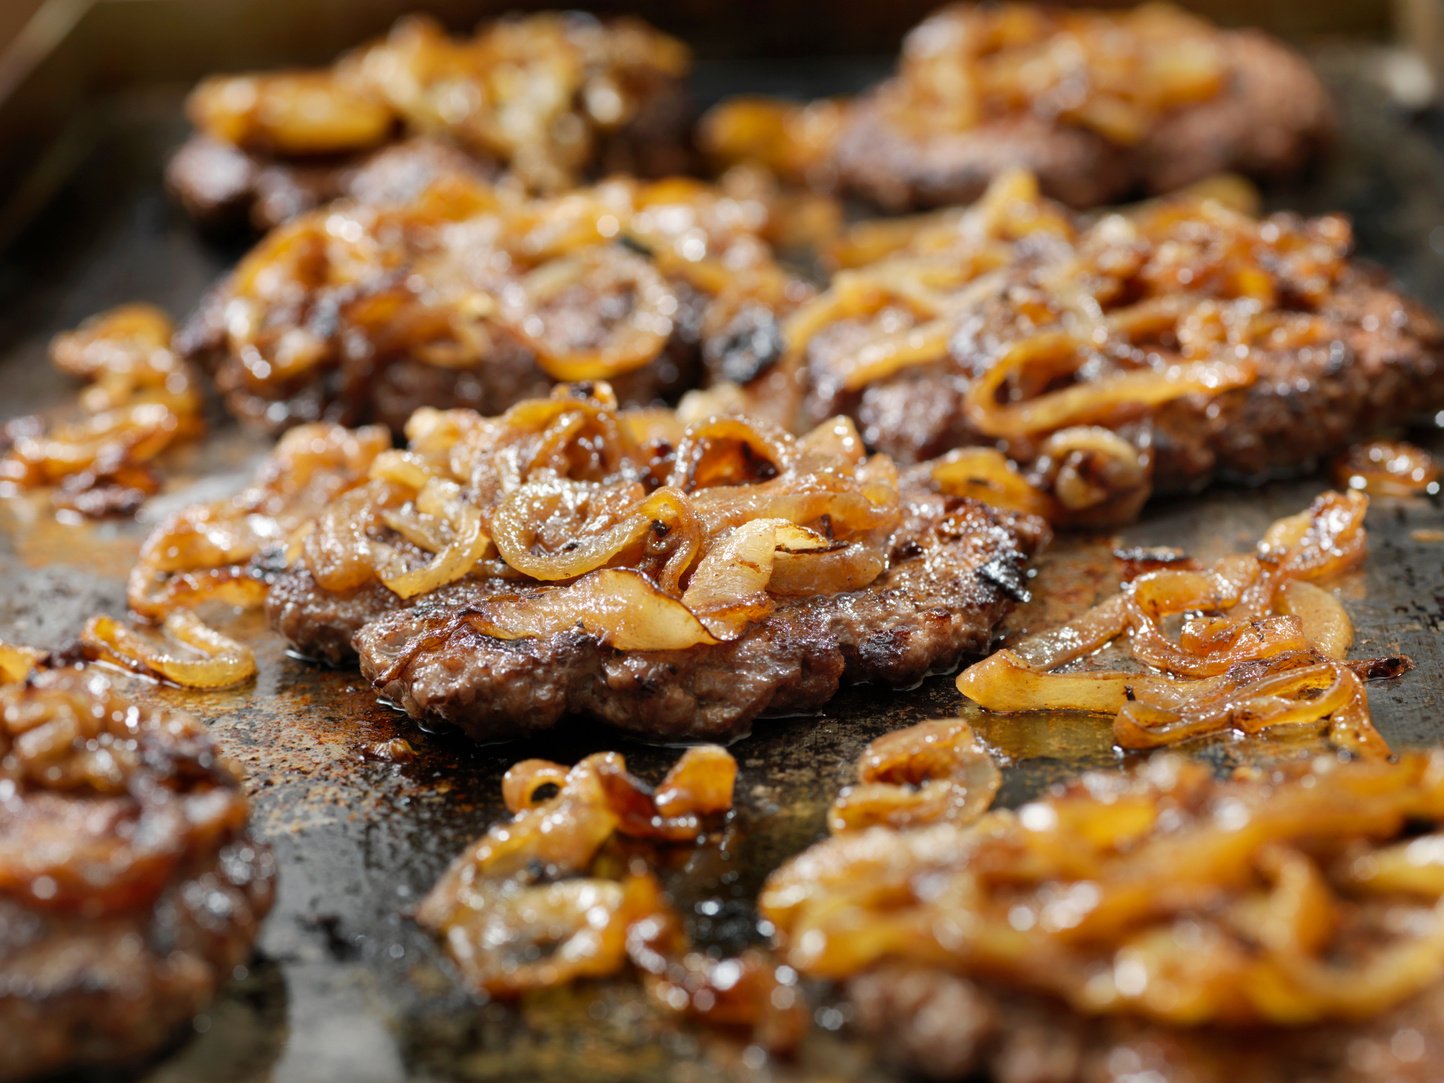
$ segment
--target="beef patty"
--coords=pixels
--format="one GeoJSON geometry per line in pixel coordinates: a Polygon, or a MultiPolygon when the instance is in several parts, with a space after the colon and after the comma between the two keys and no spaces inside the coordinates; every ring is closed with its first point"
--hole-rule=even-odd
{"type": "Polygon", "coordinates": [[[685,79],[691,58],[682,44],[633,19],[600,20],[584,13],[543,13],[484,23],[470,39],[452,39],[432,20],[416,17],[400,21],[386,37],[343,57],[326,70],[215,77],[199,85],[188,106],[197,131],[177,152],[166,170],[167,188],[193,218],[208,228],[267,230],[341,196],[372,202],[404,202],[442,174],[464,174],[490,180],[504,174],[530,191],[558,193],[586,180],[616,172],[663,177],[686,166],[685,129],[691,110],[685,79]],[[528,95],[515,93],[518,80],[527,80],[528,95]]]}
{"type": "Polygon", "coordinates": [[[1048,439],[1061,429],[1103,426],[1127,438],[1148,462],[1154,492],[1194,491],[1217,478],[1257,480],[1303,470],[1367,434],[1397,426],[1444,406],[1444,332],[1436,318],[1400,292],[1384,273],[1352,260],[1352,233],[1343,218],[1250,217],[1206,200],[1181,199],[1093,220],[1059,218],[1060,208],[1023,199],[1006,204],[993,204],[939,226],[956,234],[944,255],[905,249],[850,275],[900,299],[865,311],[843,309],[805,345],[809,416],[853,416],[868,444],[905,463],[932,457],[954,448],[981,444],[1002,447],[1020,465],[1047,474],[1048,439]],[[923,309],[908,291],[910,261],[943,259],[963,267],[972,258],[994,268],[935,291],[923,309]],[[935,335],[937,350],[871,373],[860,371],[857,359],[899,337],[900,332],[935,335]],[[1054,222],[1053,233],[987,236],[989,214],[1026,222],[1035,213],[1054,222]],[[1210,374],[1190,386],[1191,373],[1210,374]],[[991,393],[979,387],[997,378],[991,393]]]}
{"type": "Polygon", "coordinates": [[[272,900],[274,868],[270,852],[249,833],[247,805],[238,776],[221,758],[201,725],[186,714],[131,704],[95,672],[65,667],[0,689],[0,1034],[5,1035],[0,1080],[21,1079],[66,1068],[130,1062],[156,1051],[209,1002],[249,954],[272,900]]]}
{"type": "Polygon", "coordinates": [[[568,715],[597,719],[619,730],[654,740],[730,740],[745,734],[758,715],[815,711],[831,699],[843,683],[873,681],[902,688],[987,650],[993,630],[1024,591],[1026,565],[1045,535],[1038,520],[1001,514],[975,502],[949,501],[921,490],[908,492],[908,516],[892,538],[889,570],[862,590],[786,601],[736,640],[678,651],[618,651],[580,630],[535,639],[495,640],[456,620],[470,605],[465,593],[388,614],[361,627],[353,638],[363,672],[386,698],[417,719],[458,729],[477,740],[492,741],[544,731],[568,715]]]}
{"type": "Polygon", "coordinates": [[[759,714],[811,710],[830,700],[844,680],[907,685],[987,648],[993,629],[1013,601],[1025,595],[1025,565],[1048,534],[1041,520],[938,494],[925,468],[899,479],[890,461],[866,457],[853,427],[839,420],[797,439],[741,417],[710,417],[688,424],[669,411],[618,412],[607,390],[576,387],[490,420],[461,412],[417,415],[405,479],[380,462],[369,485],[350,494],[306,536],[299,556],[272,586],[267,603],[271,622],[302,654],[339,664],[358,654],[363,672],[384,696],[419,719],[489,741],[550,728],[569,715],[590,717],[624,730],[660,739],[725,738],[740,734],[759,714]],[[477,514],[499,553],[490,562],[469,547],[463,564],[426,550],[420,492],[428,485],[456,502],[428,513],[464,523],[477,514]],[[590,596],[583,588],[603,576],[638,575],[625,602],[612,586],[590,596]],[[425,480],[415,472],[422,464],[457,481],[425,480]],[[515,539],[517,509],[527,509],[520,549],[515,539]]]}
{"type": "MultiPolygon", "coordinates": [[[[892,211],[941,206],[974,200],[994,178],[1015,167],[1035,172],[1046,194],[1076,208],[1095,207],[1139,193],[1166,193],[1222,171],[1271,179],[1295,173],[1331,141],[1334,121],[1327,92],[1304,59],[1274,39],[1255,31],[1223,31],[1196,24],[1178,33],[1179,43],[1217,52],[1217,88],[1196,100],[1161,109],[1127,139],[1086,122],[1086,109],[1076,118],[1050,104],[1047,95],[1059,91],[1067,73],[1022,110],[982,117],[975,126],[958,129],[929,123],[927,111],[901,109],[897,99],[913,102],[913,65],[947,65],[947,43],[987,32],[988,11],[960,5],[944,9],[914,30],[904,50],[902,73],[853,104],[840,125],[833,165],[842,187],[892,211]]],[[[985,59],[955,61],[958,74],[1006,58],[1006,49],[985,59]]]]}
{"type": "MultiPolygon", "coordinates": [[[[619,179],[553,199],[506,196],[452,172],[407,202],[383,206],[354,202],[311,211],[272,232],[207,296],[176,337],[184,356],[212,370],[229,409],[242,419],[273,429],[319,420],[355,425],[377,420],[398,431],[419,406],[464,407],[495,414],[526,398],[544,396],[558,379],[606,378],[629,404],[673,399],[702,380],[702,371],[752,377],[777,360],[776,352],[759,356],[757,342],[776,342],[778,319],[811,291],[778,266],[764,237],[773,211],[763,199],[687,181],[644,183],[619,179]]],[[[398,182],[405,188],[413,179],[402,164],[398,182]]]]}

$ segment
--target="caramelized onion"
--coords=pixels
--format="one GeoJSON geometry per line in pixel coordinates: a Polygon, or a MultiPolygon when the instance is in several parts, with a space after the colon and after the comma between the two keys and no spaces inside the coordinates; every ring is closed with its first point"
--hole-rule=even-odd
{"type": "Polygon", "coordinates": [[[219,689],[232,687],[250,680],[256,673],[255,658],[250,649],[210,628],[188,611],[178,611],[166,617],[159,635],[104,616],[92,617],[81,633],[80,643],[94,658],[152,675],[190,689],[219,689]]]}
{"type": "Polygon", "coordinates": [[[1257,373],[1250,364],[1230,359],[1217,359],[1125,373],[1052,391],[1020,403],[1000,403],[999,394],[1008,383],[1045,384],[1074,372],[1087,358],[1087,348],[1068,334],[1050,332],[1009,346],[970,387],[964,402],[969,419],[987,436],[1015,438],[1031,436],[1075,425],[1096,424],[1136,415],[1146,409],[1193,394],[1213,395],[1252,383],[1257,373]]]}
{"type": "Polygon", "coordinates": [[[985,709],[994,711],[1071,710],[1113,715],[1115,741],[1124,748],[1149,748],[1227,732],[1284,736],[1291,732],[1319,735],[1360,755],[1387,756],[1388,748],[1374,728],[1357,664],[1344,661],[1354,632],[1339,600],[1312,581],[1340,574],[1364,558],[1366,497],[1328,492],[1306,512],[1277,521],[1269,528],[1253,556],[1226,557],[1205,568],[1177,566],[1146,571],[1129,579],[1120,594],[1089,611],[1077,624],[1026,639],[965,670],[958,678],[958,690],[985,709]],[[1058,668],[1092,654],[1126,631],[1133,660],[1149,668],[1142,671],[1082,669],[1059,673],[1058,668]]]}
{"type": "Polygon", "coordinates": [[[124,305],[93,318],[74,331],[58,336],[51,345],[52,362],[63,372],[89,382],[79,399],[81,417],[48,422],[38,417],[16,419],[5,426],[7,448],[0,457],[0,480],[22,488],[62,486],[53,498],[63,506],[98,515],[133,506],[134,499],[105,499],[107,491],[143,498],[159,486],[148,465],[179,440],[194,436],[203,428],[203,402],[190,368],[169,347],[173,329],[167,316],[149,305],[124,305]]]}
{"type": "Polygon", "coordinates": [[[1375,441],[1352,447],[1334,462],[1334,475],[1337,484],[1350,489],[1360,490],[1373,495],[1403,497],[1418,495],[1434,495],[1440,493],[1440,470],[1432,456],[1421,448],[1399,441],[1375,441]]]}
{"type": "Polygon", "coordinates": [[[1001,784],[1002,775],[992,756],[962,719],[931,720],[874,739],[859,759],[857,769],[858,784],[844,788],[832,804],[828,818],[829,830],[835,835],[879,825],[901,830],[939,822],[966,824],[987,812],[1001,784]]]}
{"type": "Polygon", "coordinates": [[[374,455],[367,480],[334,498],[294,547],[322,589],[345,594],[375,579],[402,597],[418,598],[467,576],[500,589],[482,591],[464,621],[481,634],[507,639],[556,635],[579,629],[620,650],[679,650],[734,639],[772,612],[777,598],[851,592],[869,585],[888,568],[890,538],[902,516],[897,468],[882,456],[869,457],[852,422],[836,418],[799,437],[742,416],[706,416],[688,423],[663,411],[622,411],[606,383],[558,387],[548,399],[524,401],[496,419],[464,412],[419,411],[408,427],[410,447],[374,455]]]}
{"type": "Polygon", "coordinates": [[[649,788],[626,772],[625,760],[614,752],[592,755],[570,769],[542,761],[525,761],[509,771],[502,788],[514,819],[495,826],[455,862],[418,908],[417,921],[443,937],[469,982],[493,996],[510,996],[588,976],[615,974],[627,961],[628,931],[642,921],[666,912],[665,903],[651,876],[627,876],[620,881],[602,878],[591,871],[600,853],[615,835],[660,842],[695,842],[705,831],[704,818],[722,815],[730,808],[735,765],[723,749],[691,749],[669,774],[658,794],[667,793],[665,810],[649,788]],[[541,789],[553,787],[556,793],[542,797],[541,789]]]}
{"type": "Polygon", "coordinates": [[[1208,765],[1171,756],[1153,759],[1137,771],[1088,775],[1015,811],[994,810],[971,824],[944,823],[907,831],[875,828],[828,838],[770,876],[759,902],[785,960],[811,978],[845,979],[893,961],[945,970],[997,987],[1059,998],[1086,1015],[1128,1014],[1172,1025],[1286,1026],[1372,1018],[1444,978],[1444,883],[1433,838],[1444,815],[1444,755],[1411,751],[1394,760],[1293,762],[1275,772],[1218,781],[1208,765]]]}
{"type": "Polygon", "coordinates": [[[338,425],[317,423],[299,426],[287,432],[259,468],[252,483],[233,498],[190,506],[164,520],[146,539],[128,581],[127,600],[132,610],[146,619],[157,622],[176,609],[210,600],[248,607],[261,603],[267,590],[264,561],[268,551],[285,551],[302,525],[364,480],[374,459],[391,445],[389,434],[377,426],[348,430],[338,425]]]}

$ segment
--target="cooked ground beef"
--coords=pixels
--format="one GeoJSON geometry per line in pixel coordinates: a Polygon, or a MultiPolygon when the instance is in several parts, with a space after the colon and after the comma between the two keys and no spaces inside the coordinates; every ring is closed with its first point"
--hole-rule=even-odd
{"type": "Polygon", "coordinates": [[[614,182],[554,200],[516,200],[495,208],[485,187],[452,175],[443,191],[387,208],[351,203],[312,212],[271,233],[209,294],[177,334],[176,347],[189,359],[211,370],[231,412],[272,430],[319,419],[353,425],[378,420],[398,432],[412,412],[423,405],[497,413],[524,399],[545,395],[556,382],[542,364],[533,334],[554,348],[607,376],[623,402],[637,404],[674,399],[709,373],[715,378],[756,377],[780,358],[778,319],[811,291],[777,266],[763,237],[771,211],[762,201],[691,182],[614,182]],[[606,355],[661,326],[641,363],[613,373],[606,355]],[[548,232],[552,221],[576,225],[564,237],[548,232]]]}
{"type": "Polygon", "coordinates": [[[59,668],[0,690],[0,1034],[5,1035],[0,1080],[17,1080],[65,1068],[128,1063],[156,1051],[205,1005],[248,955],[273,896],[274,867],[269,851],[249,834],[247,804],[237,774],[222,760],[201,725],[188,715],[133,705],[113,690],[105,678],[85,670],[59,668]]]}
{"type": "Polygon", "coordinates": [[[688,164],[685,131],[692,109],[685,79],[691,58],[683,45],[632,19],[600,20],[584,13],[544,13],[483,24],[470,39],[454,39],[426,18],[403,19],[386,37],[338,60],[330,69],[215,78],[200,84],[189,106],[198,131],[179,149],[167,168],[167,187],[192,217],[209,228],[266,230],[341,196],[369,202],[404,202],[442,174],[463,174],[493,180],[503,173],[532,191],[555,192],[614,172],[660,177],[681,171],[688,164]]]}
{"type": "Polygon", "coordinates": [[[376,584],[342,597],[319,590],[305,569],[291,569],[273,588],[268,606],[272,622],[301,653],[339,662],[352,635],[364,675],[376,682],[381,694],[427,724],[452,726],[479,740],[499,740],[552,728],[565,716],[585,716],[652,739],[729,739],[745,732],[758,715],[814,710],[829,701],[843,682],[874,681],[904,687],[986,649],[996,624],[1025,590],[1024,568],[1047,534],[1038,520],[999,514],[973,502],[945,500],[916,486],[907,490],[908,513],[892,539],[890,569],[868,587],[852,593],[783,600],[774,613],[734,641],[675,652],[617,651],[579,630],[544,638],[505,641],[488,638],[459,620],[483,589],[460,583],[408,607],[376,584]]]}
{"type": "MultiPolygon", "coordinates": [[[[1034,103],[1032,110],[985,118],[975,127],[949,130],[911,112],[902,123],[885,102],[896,80],[886,83],[848,108],[838,134],[834,167],[842,187],[887,209],[898,210],[949,205],[975,199],[993,178],[1014,167],[1036,172],[1046,194],[1075,207],[1093,207],[1136,194],[1170,192],[1212,174],[1228,171],[1268,178],[1295,173],[1332,140],[1333,118],[1327,92],[1304,59],[1274,39],[1254,31],[1216,31],[1216,44],[1223,61],[1222,88],[1213,96],[1163,113],[1137,142],[1120,142],[1091,127],[1056,116],[1045,103],[1034,103]]],[[[945,30],[965,35],[967,26],[986,17],[972,8],[960,6],[943,11],[914,31],[919,54],[930,33],[945,30]]]]}
{"type": "MultiPolygon", "coordinates": [[[[1256,480],[1304,470],[1369,433],[1395,427],[1444,406],[1444,331],[1435,317],[1398,291],[1383,272],[1350,260],[1348,227],[1340,220],[1275,216],[1256,223],[1239,217],[1210,240],[1217,221],[1185,208],[1182,217],[1161,229],[1126,226],[1116,217],[1085,225],[1076,239],[1035,239],[1016,243],[996,284],[946,312],[953,328],[948,354],[849,389],[842,385],[858,351],[890,320],[895,327],[917,319],[900,304],[873,315],[840,319],[811,339],[806,355],[809,416],[853,416],[868,444],[904,463],[933,457],[956,447],[994,443],[997,437],[981,430],[967,400],[976,382],[1017,343],[1069,326],[1068,299],[1052,285],[1060,275],[1098,306],[1108,326],[1106,342],[1072,375],[1023,390],[1029,376],[1005,385],[1001,398],[1014,403],[1068,385],[1100,385],[1122,373],[1165,368],[1186,356],[1178,336],[1187,320],[1229,319],[1228,306],[1258,304],[1261,332],[1207,346],[1193,357],[1245,360],[1257,373],[1246,385],[1180,397],[1151,406],[1124,404],[1100,421],[1148,451],[1154,492],[1191,492],[1217,478],[1256,480]],[[1231,292],[1232,275],[1255,273],[1211,264],[1211,246],[1221,253],[1249,234],[1266,240],[1239,268],[1255,267],[1268,284],[1261,300],[1240,299],[1231,292]],[[1180,314],[1157,327],[1130,330],[1126,313],[1145,311],[1148,305],[1181,305],[1180,314]],[[1127,267],[1167,267],[1163,281],[1148,273],[1088,276],[1111,259],[1127,267]],[[1169,285],[1175,255],[1194,244],[1201,257],[1180,260],[1188,285],[1169,285]],[[1319,244],[1316,253],[1297,263],[1297,245],[1319,244]]],[[[1041,435],[1005,441],[1008,453],[1023,464],[1035,462],[1041,435]]],[[[889,272],[879,269],[875,277],[885,285],[889,272]]]]}
{"type": "Polygon", "coordinates": [[[497,165],[438,140],[423,138],[408,139],[359,157],[286,160],[243,149],[199,134],[191,137],[174,155],[166,167],[166,187],[192,218],[210,230],[229,233],[245,227],[262,233],[337,199],[345,198],[372,205],[410,202],[441,177],[460,176],[488,182],[500,175],[497,165]]]}
{"type": "Polygon", "coordinates": [[[1084,1017],[1044,998],[1008,993],[932,967],[889,964],[851,980],[845,988],[859,1029],[879,1042],[883,1055],[932,1080],[989,1080],[995,1083],[1115,1083],[1143,1079],[1160,1083],[1275,1083],[1283,1079],[1315,1083],[1435,1083],[1444,1048],[1444,988],[1435,987],[1385,1015],[1364,1022],[1255,1031],[1217,1028],[1175,1029],[1117,1016],[1084,1017]]]}

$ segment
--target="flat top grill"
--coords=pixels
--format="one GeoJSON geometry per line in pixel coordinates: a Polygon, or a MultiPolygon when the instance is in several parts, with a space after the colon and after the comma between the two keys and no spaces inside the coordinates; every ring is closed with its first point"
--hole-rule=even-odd
{"type": "MultiPolygon", "coordinates": [[[[254,613],[229,627],[256,646],[261,673],[255,688],[210,694],[137,684],[140,694],[178,703],[209,721],[221,745],[247,768],[258,824],[280,859],[280,894],[253,965],[196,1025],[197,1035],[140,1076],[147,1081],[476,1080],[730,1080],[757,1065],[740,1043],[660,1018],[628,978],[551,992],[517,1007],[475,1004],[455,984],[439,948],[406,915],[455,855],[500,815],[499,777],[510,764],[529,755],[571,761],[597,749],[616,748],[643,777],[658,778],[678,752],[639,745],[586,726],[526,744],[484,747],[421,732],[380,703],[356,673],[325,670],[288,657],[254,613]],[[365,748],[396,735],[408,736],[420,754],[405,765],[378,762],[365,748]]],[[[205,245],[165,200],[159,182],[165,157],[184,135],[180,88],[136,84],[86,108],[68,181],[0,261],[0,380],[11,416],[57,404],[74,389],[44,361],[49,336],[114,303],[143,298],[182,315],[237,254],[205,245]]],[[[767,872],[822,834],[824,811],[868,740],[891,729],[961,709],[951,677],[903,693],[867,687],[848,690],[815,719],[764,719],[733,749],[740,767],[737,816],[720,842],[685,852],[661,872],[701,943],[730,951],[757,939],[753,901],[767,872]]],[[[92,613],[124,611],[124,578],[141,537],[169,510],[239,488],[266,444],[217,416],[206,440],[179,452],[169,489],[147,503],[136,522],[58,525],[43,500],[0,504],[0,636],[43,646],[65,642],[92,613]]],[[[1362,253],[1385,264],[1432,307],[1444,310],[1444,153],[1428,128],[1394,109],[1372,78],[1377,53],[1337,48],[1316,56],[1344,106],[1345,140],[1334,160],[1307,187],[1272,194],[1272,203],[1305,211],[1344,210],[1355,218],[1362,253]]],[[[1362,654],[1407,653],[1418,663],[1413,674],[1370,690],[1379,727],[1395,747],[1441,743],[1444,719],[1444,517],[1437,499],[1375,502],[1368,567],[1344,584],[1362,654]]],[[[1157,503],[1123,536],[1124,544],[1172,544],[1206,557],[1248,545],[1274,517],[1303,508],[1328,482],[1317,476],[1245,490],[1218,488],[1194,500],[1157,503]]],[[[1084,768],[1117,765],[1106,725],[1084,717],[975,718],[980,732],[1011,760],[1000,800],[1013,805],[1084,768]]],[[[1033,601],[1009,620],[1013,630],[1061,620],[1110,588],[1112,538],[1069,537],[1044,559],[1033,601]]],[[[823,1026],[794,1063],[769,1065],[763,1078],[842,1081],[883,1080],[868,1047],[823,1026]]],[[[858,84],[858,65],[817,61],[784,77],[783,90],[830,93],[858,84]]],[[[730,89],[773,89],[778,80],[753,67],[712,64],[701,73],[705,97],[730,89]]],[[[1207,749],[1220,766],[1245,754],[1240,744],[1207,749]]],[[[1412,436],[1439,453],[1444,444],[1437,430],[1412,436]]]]}

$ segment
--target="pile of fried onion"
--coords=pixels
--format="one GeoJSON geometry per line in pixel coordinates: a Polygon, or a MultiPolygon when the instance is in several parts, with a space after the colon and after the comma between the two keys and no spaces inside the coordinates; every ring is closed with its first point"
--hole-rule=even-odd
{"type": "Polygon", "coordinates": [[[105,312],[51,342],[51,359],[61,372],[88,382],[79,399],[79,418],[50,422],[36,415],[6,422],[0,447],[0,485],[25,489],[50,487],[55,505],[93,517],[131,512],[160,486],[150,464],[177,441],[196,436],[203,429],[203,399],[190,367],[171,349],[172,325],[163,313],[149,305],[131,304],[105,312]]]}
{"type": "Polygon", "coordinates": [[[470,576],[493,588],[469,604],[466,618],[479,632],[501,639],[544,636],[580,626],[620,650],[676,650],[733,639],[772,612],[778,597],[854,591],[870,583],[887,568],[890,538],[901,517],[897,471],[886,456],[868,456],[852,423],[837,418],[798,438],[758,421],[717,415],[685,425],[670,411],[621,411],[607,384],[559,386],[550,398],[525,401],[498,417],[484,418],[470,411],[418,410],[408,425],[409,447],[376,456],[368,482],[334,501],[300,542],[301,558],[321,589],[344,594],[377,580],[401,599],[417,598],[470,576]]]}
{"type": "Polygon", "coordinates": [[[1362,757],[1381,758],[1390,751],[1372,722],[1364,681],[1402,674],[1411,664],[1402,657],[1348,661],[1354,628],[1337,596],[1317,584],[1358,566],[1365,557],[1367,496],[1329,491],[1306,511],[1277,521],[1267,531],[1253,553],[1225,557],[1209,565],[1171,558],[1163,568],[1131,568],[1122,590],[1064,626],[1017,641],[964,671],[956,683],[965,696],[989,711],[1082,711],[1113,716],[1114,740],[1125,749],[1145,749],[1225,733],[1326,739],[1334,746],[1362,757]],[[1063,668],[1089,657],[1122,636],[1136,669],[1063,668]]]}
{"type": "Polygon", "coordinates": [[[513,818],[495,825],[455,862],[418,907],[417,920],[443,939],[468,985],[490,996],[508,998],[581,979],[614,976],[631,963],[644,977],[652,1000],[663,1008],[721,1026],[740,1028],[769,1049],[787,1049],[800,1040],[808,1021],[790,970],[773,966],[760,951],[720,960],[695,950],[653,871],[661,848],[701,843],[731,811],[737,764],[717,745],[688,748],[655,790],[628,773],[622,755],[595,753],[570,768],[540,759],[516,763],[503,778],[503,798],[513,818]]]}
{"type": "Polygon", "coordinates": [[[946,822],[909,831],[875,827],[824,840],[774,873],[761,895],[761,912],[774,927],[783,959],[808,976],[842,981],[887,963],[953,972],[991,985],[1056,997],[1084,1014],[1126,1013],[1173,1025],[1287,1025],[1366,1019],[1385,1012],[1444,977],[1444,754],[1408,752],[1395,761],[1317,759],[1219,782],[1206,765],[1173,756],[1155,757],[1133,773],[1093,773],[1015,811],[993,810],[970,824],[946,822]]]}

